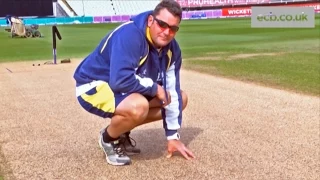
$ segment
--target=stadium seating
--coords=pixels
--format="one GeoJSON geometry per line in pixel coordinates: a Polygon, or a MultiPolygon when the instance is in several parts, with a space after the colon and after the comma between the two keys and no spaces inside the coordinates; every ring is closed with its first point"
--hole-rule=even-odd
{"type": "Polygon", "coordinates": [[[160,0],[137,0],[133,1],[115,0],[59,0],[58,2],[61,7],[70,15],[68,16],[100,16],[123,15],[134,15],[147,10],[152,10],[158,4],[160,0]],[[68,8],[69,5],[72,9],[68,8]],[[73,11],[76,13],[71,13],[73,11]]]}
{"type": "Polygon", "coordinates": [[[105,15],[115,15],[115,12],[113,8],[112,3],[110,0],[67,0],[68,4],[70,5],[77,15],[78,16],[86,16],[105,15]]]}
{"type": "MultiPolygon", "coordinates": [[[[126,15],[135,15],[141,12],[154,9],[154,8],[161,0],[58,0],[59,8],[64,10],[70,17],[77,16],[103,16],[126,15]]],[[[218,6],[218,5],[222,6],[226,5],[257,4],[283,3],[296,1],[311,1],[309,0],[235,0],[221,1],[219,4],[218,1],[199,1],[179,0],[179,1],[183,7],[189,6],[196,7],[201,6],[197,2],[208,3],[206,4],[202,4],[202,6],[218,6]]]]}
{"type": "Polygon", "coordinates": [[[135,15],[143,11],[152,10],[159,2],[159,0],[148,0],[130,1],[116,0],[112,0],[113,5],[116,13],[118,15],[135,15]]]}

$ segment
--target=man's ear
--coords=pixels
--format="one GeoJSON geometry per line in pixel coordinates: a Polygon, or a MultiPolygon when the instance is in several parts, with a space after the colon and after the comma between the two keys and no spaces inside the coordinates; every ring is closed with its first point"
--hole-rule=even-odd
{"type": "Polygon", "coordinates": [[[149,24],[147,24],[149,28],[151,26],[154,20],[153,16],[151,15],[148,16],[148,21],[146,22],[149,24]]]}

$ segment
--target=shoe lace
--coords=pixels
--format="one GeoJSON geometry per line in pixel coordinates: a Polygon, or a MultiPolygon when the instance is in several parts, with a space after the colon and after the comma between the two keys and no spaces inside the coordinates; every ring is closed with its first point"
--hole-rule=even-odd
{"type": "Polygon", "coordinates": [[[114,144],[113,147],[113,151],[117,154],[118,154],[119,157],[126,156],[126,154],[124,150],[123,149],[124,145],[123,147],[123,143],[121,143],[120,140],[118,144],[114,144]]]}
{"type": "Polygon", "coordinates": [[[128,138],[126,138],[129,143],[132,147],[135,147],[136,146],[136,142],[132,137],[128,136],[126,137],[128,138]],[[135,143],[132,143],[133,142],[135,143]]]}
{"type": "Polygon", "coordinates": [[[122,146],[126,151],[126,146],[125,145],[127,141],[129,145],[133,147],[137,146],[136,145],[136,142],[133,138],[128,135],[127,136],[126,134],[121,137],[123,138],[120,138],[120,144],[122,144],[122,146]]]}

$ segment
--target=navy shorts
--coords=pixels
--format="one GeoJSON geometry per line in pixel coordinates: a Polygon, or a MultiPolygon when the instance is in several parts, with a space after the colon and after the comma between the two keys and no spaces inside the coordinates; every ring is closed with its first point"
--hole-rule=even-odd
{"type": "MultiPolygon", "coordinates": [[[[76,92],[78,101],[83,108],[87,111],[91,113],[99,116],[105,118],[111,118],[114,114],[116,108],[126,97],[130,95],[129,93],[125,94],[123,93],[119,93],[115,94],[111,89],[108,83],[107,83],[103,81],[93,81],[93,82],[76,87],[76,92]]],[[[149,102],[154,97],[146,97],[149,102]]]]}

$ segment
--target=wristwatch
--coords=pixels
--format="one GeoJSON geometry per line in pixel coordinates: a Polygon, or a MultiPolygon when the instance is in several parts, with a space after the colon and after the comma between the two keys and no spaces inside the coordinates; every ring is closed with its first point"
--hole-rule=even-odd
{"type": "Polygon", "coordinates": [[[167,140],[179,140],[180,138],[180,134],[178,133],[176,133],[170,136],[167,136],[167,140]]]}

